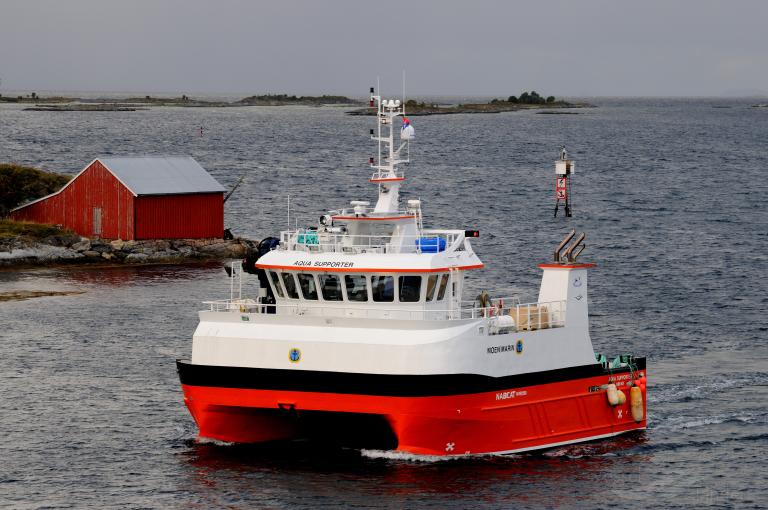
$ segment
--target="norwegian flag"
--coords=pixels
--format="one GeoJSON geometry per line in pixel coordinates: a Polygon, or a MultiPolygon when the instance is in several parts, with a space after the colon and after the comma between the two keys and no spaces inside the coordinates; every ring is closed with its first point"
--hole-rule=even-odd
{"type": "Polygon", "coordinates": [[[411,140],[415,138],[415,132],[413,127],[410,122],[410,121],[407,117],[403,117],[403,123],[401,128],[401,132],[400,136],[401,140],[411,140]]]}

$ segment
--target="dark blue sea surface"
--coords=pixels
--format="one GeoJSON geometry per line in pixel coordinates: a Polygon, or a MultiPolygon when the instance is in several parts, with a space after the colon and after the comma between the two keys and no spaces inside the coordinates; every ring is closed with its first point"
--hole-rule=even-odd
{"type": "MultiPolygon", "coordinates": [[[[188,356],[202,300],[228,297],[229,288],[220,264],[171,266],[43,268],[0,271],[0,290],[72,290],[81,294],[0,303],[0,506],[11,508],[558,508],[760,508],[768,505],[768,313],[768,109],[748,107],[755,101],[715,99],[599,99],[577,115],[540,115],[533,112],[412,118],[416,134],[404,197],[423,199],[426,227],[477,228],[483,233],[473,246],[488,267],[471,275],[468,297],[485,288],[492,294],[536,296],[543,263],[570,227],[588,233],[583,260],[598,263],[590,275],[591,331],[596,350],[611,356],[627,352],[648,356],[648,431],[530,455],[425,461],[406,456],[304,443],[264,448],[198,442],[179,387],[173,360],[188,356]],[[554,217],[554,161],[562,144],[577,163],[572,185],[574,218],[554,217]]],[[[287,227],[287,195],[291,195],[291,223],[314,224],[321,211],[376,196],[366,163],[374,148],[367,138],[372,118],[346,116],[341,108],[265,107],[221,109],[161,108],[125,113],[25,112],[16,106],[0,106],[0,159],[74,174],[99,155],[191,154],[226,187],[246,173],[246,181],[226,205],[226,224],[234,233],[260,239],[287,227]]]]}

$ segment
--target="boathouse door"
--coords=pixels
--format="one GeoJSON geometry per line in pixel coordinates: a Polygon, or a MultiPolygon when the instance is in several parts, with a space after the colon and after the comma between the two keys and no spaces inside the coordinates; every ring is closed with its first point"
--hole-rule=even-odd
{"type": "Polygon", "coordinates": [[[102,208],[93,207],[93,235],[98,236],[102,234],[102,208]]]}

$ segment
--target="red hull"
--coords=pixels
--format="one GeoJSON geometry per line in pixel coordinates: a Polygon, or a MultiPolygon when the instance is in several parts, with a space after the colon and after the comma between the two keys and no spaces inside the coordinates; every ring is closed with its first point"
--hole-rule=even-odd
{"type": "Polygon", "coordinates": [[[356,413],[382,416],[388,423],[397,441],[397,450],[423,455],[454,455],[484,453],[511,453],[606,437],[646,427],[645,412],[645,394],[643,390],[643,419],[637,423],[632,416],[629,399],[629,372],[512,388],[507,390],[443,396],[391,396],[266,389],[250,389],[182,384],[186,404],[200,429],[200,436],[231,442],[257,442],[300,437],[298,424],[304,412],[356,413]],[[609,382],[609,376],[627,396],[627,403],[613,407],[609,405],[605,391],[597,388],[609,382]]]}

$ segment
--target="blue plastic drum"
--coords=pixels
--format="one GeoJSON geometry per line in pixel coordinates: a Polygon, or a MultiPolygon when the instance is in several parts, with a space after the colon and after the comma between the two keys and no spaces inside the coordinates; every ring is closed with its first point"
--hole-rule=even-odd
{"type": "Polygon", "coordinates": [[[439,237],[421,237],[416,239],[415,243],[422,253],[435,253],[445,251],[446,247],[446,239],[439,237]]]}

